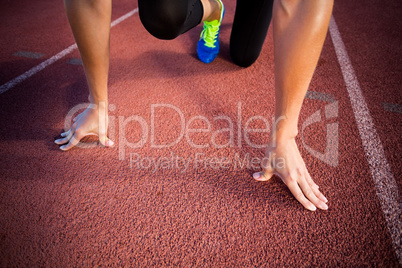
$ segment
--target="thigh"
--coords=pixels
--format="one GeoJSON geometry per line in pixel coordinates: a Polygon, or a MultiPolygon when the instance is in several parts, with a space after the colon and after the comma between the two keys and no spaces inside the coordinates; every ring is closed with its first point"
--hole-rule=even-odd
{"type": "Polygon", "coordinates": [[[142,23],[149,32],[156,37],[162,39],[172,39],[194,27],[200,23],[203,15],[203,8],[200,0],[138,0],[139,14],[142,23]]]}
{"type": "Polygon", "coordinates": [[[272,18],[273,0],[237,0],[236,10],[230,41],[230,51],[232,59],[236,64],[243,67],[247,67],[253,64],[257,59],[260,53],[272,18]]]}

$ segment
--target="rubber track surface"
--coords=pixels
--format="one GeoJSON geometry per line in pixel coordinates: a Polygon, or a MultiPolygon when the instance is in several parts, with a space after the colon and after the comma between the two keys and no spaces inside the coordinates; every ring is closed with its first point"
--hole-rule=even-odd
{"type": "MultiPolygon", "coordinates": [[[[251,176],[255,169],[250,160],[263,158],[264,150],[250,146],[267,142],[269,132],[244,133],[247,128],[265,128],[263,117],[271,126],[274,113],[273,43],[271,29],[260,57],[253,66],[244,69],[232,64],[229,54],[229,37],[235,9],[235,1],[226,1],[226,15],[221,32],[221,54],[212,64],[206,65],[197,60],[195,52],[201,25],[171,42],[154,39],[142,26],[137,13],[113,28],[111,41],[110,98],[111,138],[117,143],[114,148],[76,148],[68,152],[61,152],[52,140],[63,130],[66,116],[71,109],[87,100],[88,92],[82,67],[76,50],[0,95],[0,267],[167,267],[294,267],[306,266],[325,267],[398,267],[401,249],[395,248],[395,239],[400,239],[400,230],[389,231],[365,153],[332,39],[328,34],[320,60],[301,113],[300,132],[297,142],[311,174],[329,200],[329,210],[312,213],[302,208],[278,177],[264,183],[255,182],[251,176]],[[330,123],[337,126],[337,162],[324,163],[315,152],[324,154],[327,144],[327,127],[330,123]],[[210,131],[186,134],[175,144],[160,149],[157,145],[170,144],[180,137],[183,123],[190,128],[207,129],[210,122],[210,131]],[[334,102],[339,105],[334,118],[325,119],[325,109],[334,102]],[[302,130],[302,126],[317,110],[322,119],[302,130]],[[228,131],[215,132],[230,127],[233,122],[233,146],[220,146],[232,141],[228,131]],[[229,165],[218,166],[223,157],[229,159],[229,165]],[[161,161],[156,169],[152,161],[161,161]],[[190,162],[185,169],[183,159],[190,162]],[[197,149],[192,143],[205,146],[197,149]]],[[[335,5],[333,14],[353,66],[399,191],[402,185],[401,146],[401,72],[401,1],[354,1],[338,0],[335,5]]],[[[4,84],[75,43],[60,1],[20,1],[0,2],[0,85],[4,84]]],[[[113,4],[113,20],[135,9],[137,1],[115,0],[113,4]]],[[[401,214],[395,214],[392,222],[400,226],[401,214]]],[[[85,142],[89,147],[97,139],[89,138],[85,142]]]]}

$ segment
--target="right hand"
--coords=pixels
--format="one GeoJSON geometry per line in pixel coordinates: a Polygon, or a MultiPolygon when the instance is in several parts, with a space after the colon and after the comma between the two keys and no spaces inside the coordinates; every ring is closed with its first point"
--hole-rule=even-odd
{"type": "Polygon", "coordinates": [[[318,185],[314,182],[309,173],[297,147],[295,139],[289,139],[284,142],[279,140],[275,146],[268,146],[264,160],[262,164],[263,171],[252,174],[254,179],[260,181],[268,181],[275,175],[279,176],[286,185],[297,200],[307,209],[314,212],[318,207],[322,210],[327,210],[328,208],[327,204],[328,201],[320,191],[318,185]]]}

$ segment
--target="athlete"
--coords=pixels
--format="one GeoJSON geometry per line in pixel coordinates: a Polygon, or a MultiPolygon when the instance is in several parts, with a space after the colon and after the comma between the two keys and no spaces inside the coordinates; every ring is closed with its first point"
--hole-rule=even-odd
{"type": "MultiPolygon", "coordinates": [[[[266,152],[266,158],[262,165],[263,171],[253,174],[254,180],[267,181],[275,174],[281,178],[295,197],[306,209],[314,211],[318,208],[324,210],[328,209],[327,200],[309,174],[294,139],[298,135],[297,124],[302,104],[320,55],[327,32],[333,4],[333,0],[317,0],[313,1],[297,0],[237,0],[236,10],[230,42],[231,57],[236,64],[245,67],[250,66],[258,58],[272,18],[273,24],[275,74],[275,106],[276,128],[272,132],[266,152]],[[274,165],[279,162],[286,165],[274,165]]],[[[94,134],[99,136],[100,143],[106,146],[112,146],[113,142],[107,138],[107,115],[104,122],[100,122],[100,114],[107,114],[107,83],[109,60],[109,47],[111,12],[111,0],[64,0],[68,18],[82,58],[90,91],[90,107],[77,117],[71,129],[61,134],[62,138],[55,141],[62,150],[68,150],[77,145],[84,136],[94,134]]],[[[146,29],[153,35],[162,39],[172,39],[204,21],[204,27],[197,45],[197,54],[201,61],[208,63],[214,60],[219,50],[219,32],[224,12],[224,6],[220,0],[138,0],[140,18],[146,29]]]]}

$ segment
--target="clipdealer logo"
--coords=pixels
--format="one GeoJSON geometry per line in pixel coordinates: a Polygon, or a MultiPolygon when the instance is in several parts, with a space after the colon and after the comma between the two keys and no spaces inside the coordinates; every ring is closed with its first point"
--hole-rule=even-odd
{"type": "Polygon", "coordinates": [[[326,146],[324,154],[315,150],[305,143],[304,132],[306,128],[314,124],[319,123],[323,121],[332,119],[338,117],[338,111],[339,109],[338,104],[338,100],[333,102],[325,106],[324,111],[325,118],[323,119],[321,115],[323,110],[318,110],[311,115],[303,122],[302,127],[301,136],[303,145],[306,150],[316,158],[329,165],[333,167],[338,166],[339,162],[339,122],[334,122],[326,124],[326,146]]]}
{"type": "MultiPolygon", "coordinates": [[[[232,159],[225,157],[209,157],[200,153],[196,153],[191,157],[186,158],[172,154],[158,157],[143,156],[135,152],[127,152],[128,149],[139,149],[148,143],[151,149],[162,149],[174,147],[184,140],[194,149],[199,149],[211,147],[218,149],[233,147],[241,148],[244,141],[247,146],[258,149],[265,148],[267,144],[257,144],[251,141],[250,133],[269,133],[275,130],[277,124],[282,118],[277,119],[273,117],[271,123],[266,117],[259,115],[254,115],[243,122],[241,102],[237,102],[237,118],[233,119],[226,115],[218,115],[211,119],[198,114],[187,119],[179,107],[171,104],[159,103],[150,105],[150,122],[140,115],[122,116],[116,116],[107,112],[98,116],[100,121],[105,122],[108,118],[109,126],[108,137],[115,141],[118,128],[118,139],[117,144],[119,159],[123,161],[129,158],[131,168],[154,170],[165,168],[187,170],[191,164],[196,168],[219,168],[224,169],[230,166],[237,168],[260,168],[263,159],[252,157],[248,154],[242,155],[236,154],[232,159]],[[164,109],[179,117],[179,132],[176,139],[157,143],[156,138],[156,130],[158,115],[164,109]],[[126,128],[131,124],[135,124],[140,130],[141,135],[138,140],[132,141],[126,135],[126,128]],[[194,133],[199,133],[210,136],[209,142],[202,144],[196,144],[190,136],[194,133]],[[217,143],[217,137],[222,134],[227,136],[227,142],[223,144],[217,143]],[[250,127],[255,120],[263,123],[264,127],[258,129],[250,127]],[[213,126],[224,120],[227,127],[213,130],[213,126]],[[204,128],[194,128],[194,124],[203,122],[204,128]],[[118,127],[115,126],[118,121],[118,127]]],[[[334,167],[338,166],[338,122],[326,124],[326,149],[324,153],[315,150],[305,142],[304,131],[310,126],[338,116],[338,102],[335,101],[325,106],[324,111],[325,119],[321,115],[321,109],[316,111],[303,122],[301,132],[302,144],[310,154],[327,164],[334,167]]],[[[65,119],[65,129],[70,129],[73,117],[80,111],[88,107],[88,104],[79,104],[72,108],[65,119]]],[[[83,148],[92,148],[98,146],[98,142],[90,143],[79,142],[78,147],[83,148]]],[[[115,111],[116,105],[109,104],[108,108],[109,112],[115,111]]]]}

